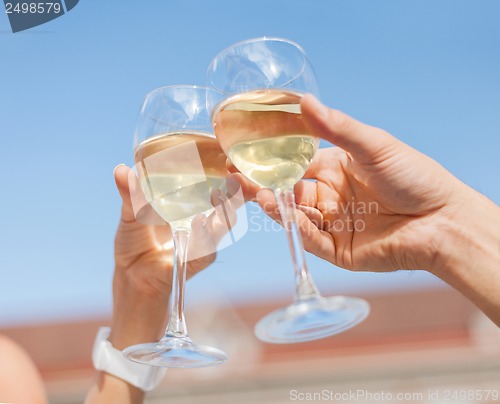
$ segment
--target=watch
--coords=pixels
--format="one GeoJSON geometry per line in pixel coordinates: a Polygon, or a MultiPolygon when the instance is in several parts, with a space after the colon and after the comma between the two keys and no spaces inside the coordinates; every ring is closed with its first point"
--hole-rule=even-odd
{"type": "Polygon", "coordinates": [[[113,347],[111,342],[108,339],[111,329],[108,327],[100,327],[94,342],[92,357],[93,364],[95,369],[117,377],[138,388],[144,391],[150,391],[156,388],[164,378],[167,369],[159,367],[142,364],[134,362],[124,357],[121,351],[113,347]]]}

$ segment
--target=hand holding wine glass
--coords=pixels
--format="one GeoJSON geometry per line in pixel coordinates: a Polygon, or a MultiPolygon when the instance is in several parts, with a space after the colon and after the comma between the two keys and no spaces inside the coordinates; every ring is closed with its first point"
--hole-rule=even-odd
{"type": "MultiPolygon", "coordinates": [[[[381,129],[366,125],[351,118],[339,111],[329,110],[311,95],[306,95],[301,102],[303,122],[310,132],[341,147],[319,149],[303,178],[315,181],[304,180],[297,183],[294,189],[299,225],[303,234],[304,246],[310,252],[340,267],[353,270],[391,271],[402,268],[413,269],[425,268],[435,255],[432,229],[427,227],[429,215],[442,214],[441,210],[459,187],[459,181],[433,160],[411,148],[381,129]],[[413,255],[406,239],[416,232],[423,232],[417,239],[426,241],[418,253],[413,255]]],[[[256,186],[239,174],[235,174],[242,184],[246,198],[257,200],[265,212],[278,221],[277,205],[271,193],[256,186]]],[[[235,166],[229,170],[236,173],[235,166]]]]}
{"type": "MultiPolygon", "coordinates": [[[[306,250],[340,267],[352,270],[389,271],[403,269],[426,269],[456,288],[483,310],[496,324],[500,326],[500,299],[497,292],[500,282],[500,208],[492,202],[460,181],[435,161],[400,141],[385,131],[362,123],[339,111],[329,109],[312,96],[307,94],[301,101],[302,116],[309,131],[338,146],[319,150],[304,176],[315,181],[301,181],[295,186],[296,212],[306,250]],[[356,229],[356,221],[363,224],[356,229]],[[344,226],[350,221],[351,227],[344,226]]],[[[234,174],[241,184],[246,198],[257,201],[267,214],[279,222],[278,206],[271,192],[260,188],[240,174],[234,174]]],[[[236,172],[236,167],[230,167],[230,171],[236,172]]]]}
{"type": "MultiPolygon", "coordinates": [[[[173,241],[170,227],[165,225],[148,225],[136,220],[130,194],[129,183],[136,176],[131,176],[131,169],[124,165],[118,165],[114,172],[116,185],[122,199],[122,209],[120,222],[115,237],[115,269],[113,283],[113,294],[114,306],[110,340],[117,349],[122,349],[135,344],[160,340],[166,326],[169,299],[172,286],[173,256],[173,241]]],[[[186,278],[190,278],[213,263],[216,256],[214,245],[225,235],[225,228],[220,222],[216,214],[212,213],[206,222],[200,215],[194,222],[192,228],[193,235],[188,249],[195,258],[187,261],[186,278]]]]}
{"type": "MultiPolygon", "coordinates": [[[[109,339],[115,348],[122,350],[128,346],[160,340],[165,329],[168,318],[168,304],[172,285],[173,257],[172,233],[167,225],[152,225],[136,220],[130,187],[137,187],[135,174],[126,165],[118,165],[114,171],[115,181],[122,200],[121,216],[115,239],[115,268],[113,280],[113,314],[109,339]]],[[[194,258],[188,260],[186,274],[188,279],[214,262],[216,254],[214,247],[226,233],[228,223],[214,211],[206,220],[200,215],[192,222],[192,235],[189,250],[194,258]]],[[[90,390],[85,403],[133,402],[142,403],[144,398],[144,391],[112,375],[101,372],[97,381],[90,390]]],[[[233,203],[227,205],[229,226],[233,225],[236,218],[233,203]]],[[[240,186],[229,178],[227,182],[228,193],[236,192],[240,186]]],[[[149,222],[162,222],[156,217],[149,222]]],[[[155,212],[146,212],[151,216],[155,212]]]]}

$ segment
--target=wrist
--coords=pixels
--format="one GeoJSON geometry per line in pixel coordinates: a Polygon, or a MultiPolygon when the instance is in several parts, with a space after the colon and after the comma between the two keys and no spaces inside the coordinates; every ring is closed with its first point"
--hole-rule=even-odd
{"type": "Polygon", "coordinates": [[[143,403],[145,396],[145,392],[139,388],[119,378],[104,371],[99,371],[96,384],[94,385],[89,394],[85,403],[101,403],[106,404],[116,402],[119,397],[123,402],[138,403],[143,403]]]}
{"type": "Polygon", "coordinates": [[[137,389],[144,391],[150,391],[157,387],[165,375],[166,369],[134,362],[123,356],[123,352],[115,347],[109,340],[110,330],[108,327],[101,327],[96,336],[92,353],[92,361],[95,369],[101,371],[100,378],[101,384],[107,381],[118,389],[125,390],[123,389],[134,390],[129,385],[137,389]],[[121,382],[114,380],[115,379],[121,379],[121,382]]]}
{"type": "Polygon", "coordinates": [[[475,258],[482,261],[498,260],[500,251],[500,208],[487,198],[476,191],[462,184],[463,188],[456,198],[456,202],[450,206],[440,229],[436,229],[436,236],[443,240],[439,244],[439,252],[436,254],[437,258],[430,269],[436,275],[447,273],[451,275],[463,275],[459,269],[465,264],[469,267],[475,258]]]}
{"type": "Polygon", "coordinates": [[[442,237],[438,258],[430,269],[431,272],[458,290],[472,301],[494,321],[500,325],[500,299],[497,292],[500,285],[500,209],[496,204],[472,189],[462,184],[462,188],[457,201],[446,217],[445,231],[438,233],[435,237],[442,237]]]}
{"type": "Polygon", "coordinates": [[[161,330],[153,331],[137,329],[136,327],[127,325],[125,326],[116,325],[117,323],[113,321],[109,340],[116,349],[123,350],[128,347],[143,343],[159,341],[162,337],[163,326],[161,330]]]}
{"type": "Polygon", "coordinates": [[[119,277],[115,275],[124,272],[116,267],[113,288],[113,295],[114,299],[111,332],[109,339],[117,349],[122,350],[129,346],[141,343],[148,342],[158,341],[162,336],[166,326],[168,307],[168,303],[170,294],[168,288],[145,291],[143,287],[139,287],[137,283],[124,276],[119,277]]]}

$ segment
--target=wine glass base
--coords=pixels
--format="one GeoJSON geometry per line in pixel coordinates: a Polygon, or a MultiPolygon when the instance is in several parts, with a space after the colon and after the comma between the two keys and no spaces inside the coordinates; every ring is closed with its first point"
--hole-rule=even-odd
{"type": "Polygon", "coordinates": [[[153,366],[172,368],[194,368],[215,366],[221,364],[227,360],[227,355],[222,351],[216,348],[200,345],[195,345],[189,338],[167,337],[156,343],[147,343],[135,345],[127,348],[123,351],[123,355],[132,361],[153,366]]]}
{"type": "Polygon", "coordinates": [[[254,332],[259,339],[265,342],[281,344],[303,342],[324,338],[344,331],[360,323],[369,315],[370,305],[363,299],[340,296],[326,298],[321,297],[298,301],[284,308],[275,311],[267,315],[256,324],[254,332]]]}

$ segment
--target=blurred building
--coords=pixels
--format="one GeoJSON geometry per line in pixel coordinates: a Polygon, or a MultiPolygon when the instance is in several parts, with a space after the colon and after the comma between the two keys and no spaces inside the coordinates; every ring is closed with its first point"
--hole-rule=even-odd
{"type": "MultiPolygon", "coordinates": [[[[147,403],[210,404],[232,403],[245,404],[278,404],[296,401],[350,402],[487,403],[500,403],[500,331],[469,302],[454,290],[443,289],[365,296],[372,306],[371,316],[362,324],[342,334],[313,342],[288,345],[273,345],[260,343],[253,335],[253,326],[258,319],[285,302],[267,302],[261,305],[237,307],[217,302],[187,313],[190,334],[195,341],[224,349],[231,356],[227,363],[219,367],[189,370],[171,368],[162,386],[148,396],[147,403]]],[[[21,327],[0,330],[22,344],[35,359],[47,383],[51,404],[80,404],[94,377],[90,356],[94,337],[99,326],[110,323],[106,318],[70,323],[21,327]]]]}

